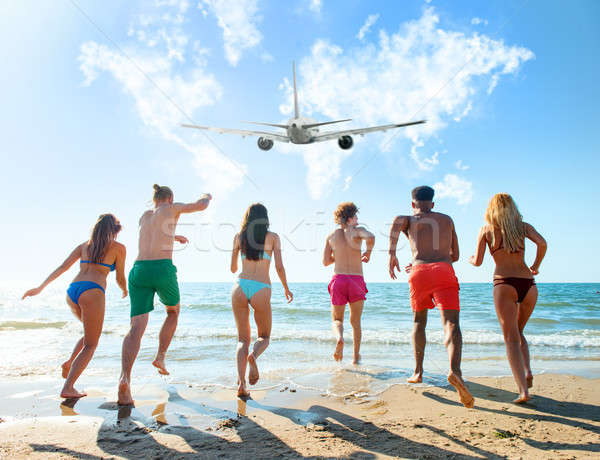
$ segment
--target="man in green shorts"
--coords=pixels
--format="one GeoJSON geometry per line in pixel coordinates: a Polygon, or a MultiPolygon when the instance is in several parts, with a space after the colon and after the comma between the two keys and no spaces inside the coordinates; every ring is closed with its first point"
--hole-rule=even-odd
{"type": "Polygon", "coordinates": [[[207,193],[194,203],[173,203],[173,193],[169,187],[154,184],[154,209],[145,212],[140,219],[139,253],[128,279],[131,308],[131,327],[123,342],[122,355],[122,370],[119,383],[118,400],[119,405],[132,405],[133,401],[130,388],[131,371],[139,350],[142,338],[148,322],[149,312],[154,309],[154,294],[158,294],[159,300],[166,306],[167,316],[159,334],[159,348],[153,363],[160,374],[168,375],[165,365],[165,355],[177,327],[180,305],[180,297],[175,266],[172,262],[173,242],[187,243],[186,237],[174,235],[180,214],[201,211],[207,208],[212,197],[207,193]]]}

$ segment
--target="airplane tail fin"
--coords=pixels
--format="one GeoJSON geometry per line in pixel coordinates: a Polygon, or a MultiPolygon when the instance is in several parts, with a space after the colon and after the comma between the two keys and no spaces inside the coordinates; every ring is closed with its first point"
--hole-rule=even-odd
{"type": "Polygon", "coordinates": [[[323,122],[314,123],[310,124],[303,125],[304,128],[311,128],[326,125],[344,122],[350,121],[353,119],[341,119],[343,120],[338,120],[323,122]]]}
{"type": "Polygon", "coordinates": [[[295,65],[295,61],[293,61],[293,76],[294,96],[294,110],[295,118],[299,117],[298,101],[297,94],[296,76],[295,65]]]}

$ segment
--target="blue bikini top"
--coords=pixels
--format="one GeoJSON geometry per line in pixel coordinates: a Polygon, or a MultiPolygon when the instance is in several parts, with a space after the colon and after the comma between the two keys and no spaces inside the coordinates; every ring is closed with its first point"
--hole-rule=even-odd
{"type": "Polygon", "coordinates": [[[116,264],[115,263],[111,264],[107,264],[99,262],[95,262],[87,260],[85,261],[83,260],[79,262],[82,263],[87,263],[101,265],[106,267],[110,269],[110,271],[114,271],[115,269],[116,264]]]}
{"type": "MultiPolygon", "coordinates": [[[[262,259],[271,261],[271,256],[265,252],[263,252],[262,255],[262,259]]],[[[242,259],[246,259],[246,255],[242,253],[241,256],[242,259]]]]}

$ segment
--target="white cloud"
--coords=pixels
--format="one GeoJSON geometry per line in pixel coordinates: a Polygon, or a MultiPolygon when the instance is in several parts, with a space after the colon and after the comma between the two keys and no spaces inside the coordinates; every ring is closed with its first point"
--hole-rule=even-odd
{"type": "Polygon", "coordinates": [[[373,14],[368,16],[365,22],[361,27],[356,37],[360,40],[362,41],[371,28],[379,18],[379,14],[373,14]]]}
{"type": "Polygon", "coordinates": [[[309,0],[309,9],[314,12],[319,13],[320,13],[322,5],[322,0],[309,0]]]}
{"type": "Polygon", "coordinates": [[[258,9],[258,0],[203,0],[197,6],[204,12],[204,4],[214,13],[217,18],[219,26],[223,31],[223,36],[226,60],[233,66],[236,66],[245,50],[255,47],[262,41],[262,35],[256,25],[259,20],[257,15],[258,9]]]}
{"type": "Polygon", "coordinates": [[[486,26],[488,25],[488,20],[482,19],[477,17],[473,17],[471,21],[471,24],[476,25],[482,24],[486,26]]]}
{"type": "Polygon", "coordinates": [[[463,164],[462,160],[458,160],[455,164],[455,167],[460,170],[467,170],[471,167],[463,164]]]}
{"type": "Polygon", "coordinates": [[[348,190],[351,184],[352,180],[352,176],[350,175],[351,176],[347,176],[344,182],[344,186],[342,190],[344,191],[348,190]]]}
{"type": "MultiPolygon", "coordinates": [[[[467,115],[487,86],[490,92],[503,74],[515,74],[524,62],[534,58],[534,54],[525,47],[507,45],[501,40],[497,40],[476,32],[470,34],[441,28],[433,7],[427,7],[420,18],[401,24],[397,31],[391,33],[381,30],[377,41],[365,43],[347,50],[325,39],[316,40],[309,55],[301,60],[298,65],[299,99],[302,113],[311,116],[318,114],[327,119],[353,118],[352,126],[356,127],[407,121],[414,119],[427,119],[427,124],[395,130],[394,139],[408,141],[413,145],[409,154],[418,170],[429,171],[439,163],[436,152],[423,159],[417,150],[426,148],[426,141],[432,136],[436,136],[450,123],[457,122],[467,115]]],[[[327,162],[330,155],[335,159],[334,164],[338,164],[346,155],[341,156],[336,142],[327,142],[320,150],[321,161],[327,162]]],[[[289,80],[284,79],[282,84],[283,100],[280,106],[281,113],[289,114],[292,106],[292,93],[289,80]]],[[[340,175],[340,169],[333,168],[328,175],[327,170],[319,170],[319,174],[330,178],[320,177],[320,184],[330,183],[340,175]]],[[[391,148],[387,141],[382,150],[391,148]]],[[[318,190],[328,191],[325,185],[318,190]]]]}
{"type": "MultiPolygon", "coordinates": [[[[177,24],[169,19],[164,22],[154,16],[147,16],[144,21],[139,21],[137,33],[132,33],[139,41],[123,46],[126,56],[104,45],[91,41],[82,44],[79,57],[80,68],[85,78],[84,85],[89,85],[103,73],[107,73],[119,83],[123,92],[133,99],[136,112],[144,125],[165,139],[174,143],[193,155],[193,164],[205,187],[214,193],[224,194],[240,186],[243,181],[246,167],[234,163],[204,138],[196,135],[191,142],[184,138],[179,123],[192,116],[196,110],[214,105],[220,98],[222,93],[221,85],[204,67],[206,51],[195,42],[192,51],[196,65],[187,66],[185,76],[177,71],[177,64],[184,61],[188,40],[177,24]],[[145,32],[145,37],[152,36],[163,37],[155,43],[139,38],[140,32],[145,32]]],[[[177,8],[177,12],[185,12],[187,1],[167,1],[156,2],[177,8]]]]}
{"type": "Polygon", "coordinates": [[[468,204],[472,199],[473,194],[472,183],[454,174],[446,174],[442,182],[435,183],[433,187],[435,191],[436,196],[440,198],[454,198],[460,205],[468,204]]]}

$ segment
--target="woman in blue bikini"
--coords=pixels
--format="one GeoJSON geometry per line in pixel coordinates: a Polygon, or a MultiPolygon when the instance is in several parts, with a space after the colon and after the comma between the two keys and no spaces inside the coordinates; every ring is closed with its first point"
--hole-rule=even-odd
{"type": "Polygon", "coordinates": [[[127,297],[127,287],[124,269],[126,250],[124,245],[114,240],[121,229],[119,221],[111,214],[101,214],[92,231],[90,240],[77,246],[67,258],[39,287],[29,290],[23,295],[23,299],[29,296],[38,295],[47,285],[69,269],[77,260],[81,259],[80,271],[68,288],[66,300],[74,314],[83,323],[84,335],[77,343],[70,358],[62,364],[62,376],[67,379],[61,392],[61,398],[79,398],[87,395],[74,389],[74,384],[88,364],[92,357],[97,346],[102,329],[105,309],[105,292],[107,275],[116,269],[117,282],[123,292],[123,297],[127,297]]]}
{"type": "Polygon", "coordinates": [[[237,362],[238,372],[238,396],[244,397],[250,395],[246,388],[246,368],[249,367],[248,381],[253,386],[259,379],[259,373],[256,361],[269,345],[272,319],[270,300],[271,296],[271,287],[269,273],[271,259],[273,255],[277,273],[282,283],[288,303],[294,299],[287,285],[286,275],[282,260],[280,239],[276,233],[268,231],[269,225],[267,210],[262,204],[253,204],[246,211],[240,231],[234,238],[231,265],[232,274],[238,271],[238,256],[241,252],[242,270],[232,290],[232,307],[238,331],[237,362]],[[258,337],[254,344],[252,353],[249,353],[251,334],[248,303],[253,308],[258,337]]]}

